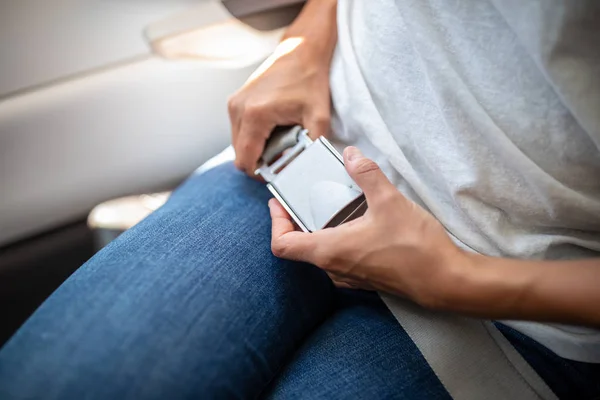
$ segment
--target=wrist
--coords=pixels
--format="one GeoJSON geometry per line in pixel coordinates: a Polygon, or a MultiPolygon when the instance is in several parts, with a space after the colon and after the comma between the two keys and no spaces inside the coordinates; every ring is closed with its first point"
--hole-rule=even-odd
{"type": "Polygon", "coordinates": [[[567,323],[600,325],[600,313],[597,306],[600,296],[597,287],[600,264],[599,259],[560,261],[533,261],[485,256],[462,251],[456,258],[450,258],[452,266],[447,268],[445,285],[432,308],[444,311],[460,313],[482,318],[502,320],[509,319],[544,321],[553,321],[567,323]]]}
{"type": "Polygon", "coordinates": [[[450,254],[446,254],[442,259],[442,264],[439,268],[440,273],[439,278],[435,280],[433,285],[435,292],[430,298],[427,304],[422,304],[429,308],[440,311],[459,312],[464,303],[468,303],[472,301],[470,298],[479,284],[478,270],[481,261],[473,254],[458,248],[454,248],[450,254]]]}
{"type": "Polygon", "coordinates": [[[302,41],[298,48],[307,62],[329,63],[334,51],[337,40],[337,0],[309,0],[298,17],[289,27],[283,36],[282,41],[294,38],[298,38],[302,41]]]}
{"type": "Polygon", "coordinates": [[[524,299],[532,284],[532,275],[524,274],[512,265],[508,265],[501,259],[469,252],[461,251],[461,257],[457,258],[453,267],[453,276],[440,308],[446,311],[469,314],[475,316],[492,316],[497,319],[508,318],[520,309],[524,299]]]}

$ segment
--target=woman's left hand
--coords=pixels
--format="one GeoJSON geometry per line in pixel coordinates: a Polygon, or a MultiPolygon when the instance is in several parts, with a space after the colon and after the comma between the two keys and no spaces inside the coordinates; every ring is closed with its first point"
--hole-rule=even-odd
{"type": "Polygon", "coordinates": [[[337,286],[383,291],[408,298],[426,307],[440,308],[449,301],[452,293],[463,281],[469,265],[469,257],[453,243],[440,223],[430,214],[413,202],[404,197],[388,180],[375,162],[366,158],[355,147],[349,147],[343,152],[347,171],[364,192],[369,208],[363,216],[340,226],[309,233],[297,231],[291,218],[275,198],[269,202],[272,220],[272,252],[278,257],[312,263],[326,271],[337,286]]]}

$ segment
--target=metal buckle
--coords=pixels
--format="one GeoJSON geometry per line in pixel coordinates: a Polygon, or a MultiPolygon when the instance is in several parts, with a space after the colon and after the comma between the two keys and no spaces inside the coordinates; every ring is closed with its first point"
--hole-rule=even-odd
{"type": "Polygon", "coordinates": [[[265,179],[268,188],[303,231],[310,232],[339,225],[363,215],[367,208],[366,200],[362,191],[346,172],[341,156],[326,138],[321,137],[314,141],[308,136],[308,131],[300,126],[277,128],[267,143],[261,159],[261,164],[255,173],[265,179]]]}

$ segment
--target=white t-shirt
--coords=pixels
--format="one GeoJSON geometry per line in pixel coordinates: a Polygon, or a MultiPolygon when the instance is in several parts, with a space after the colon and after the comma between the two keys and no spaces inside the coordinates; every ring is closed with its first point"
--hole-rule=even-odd
{"type": "MultiPolygon", "coordinates": [[[[600,2],[589,0],[570,2],[551,0],[458,2],[442,0],[338,0],[338,44],[331,69],[331,87],[334,106],[334,141],[355,145],[376,161],[401,192],[431,212],[442,223],[458,245],[482,254],[527,259],[570,259],[600,256],[600,2]]],[[[586,362],[600,362],[600,331],[554,324],[506,322],[564,357],[586,362]]]]}

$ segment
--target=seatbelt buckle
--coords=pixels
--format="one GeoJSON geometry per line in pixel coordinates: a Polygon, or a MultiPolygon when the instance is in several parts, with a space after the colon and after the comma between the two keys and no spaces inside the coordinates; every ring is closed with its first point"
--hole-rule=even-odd
{"type": "Polygon", "coordinates": [[[308,135],[308,131],[299,125],[291,127],[278,127],[272,134],[265,147],[259,167],[254,173],[265,179],[268,188],[303,231],[310,232],[339,225],[363,215],[368,208],[363,192],[347,173],[341,156],[326,138],[320,137],[314,141],[308,135]]]}

